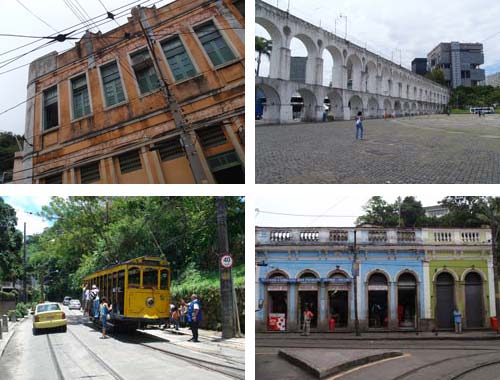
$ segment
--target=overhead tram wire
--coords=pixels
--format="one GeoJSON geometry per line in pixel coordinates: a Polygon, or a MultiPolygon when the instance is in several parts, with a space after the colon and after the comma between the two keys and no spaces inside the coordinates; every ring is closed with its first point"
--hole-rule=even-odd
{"type": "Polygon", "coordinates": [[[113,13],[108,11],[108,10],[104,4],[101,0],[98,0],[99,2],[100,3],[107,13],[108,18],[109,18],[115,21],[118,26],[120,26],[120,24],[115,20],[114,15],[113,13]]]}
{"type": "Polygon", "coordinates": [[[16,2],[20,5],[27,11],[32,15],[37,18],[37,19],[43,23],[55,32],[57,33],[57,30],[51,26],[51,25],[44,21],[44,20],[34,13],[19,0],[16,0],[16,2]]]}
{"type": "Polygon", "coordinates": [[[89,30],[92,28],[89,23],[85,18],[79,9],[75,7],[75,5],[70,1],[72,0],[63,0],[63,1],[66,6],[82,23],[86,25],[87,30],[89,30]]]}

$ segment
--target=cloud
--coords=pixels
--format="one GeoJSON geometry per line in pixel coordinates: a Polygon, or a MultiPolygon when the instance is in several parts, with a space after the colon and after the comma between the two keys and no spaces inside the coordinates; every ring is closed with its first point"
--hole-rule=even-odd
{"type": "Polygon", "coordinates": [[[43,205],[47,205],[50,201],[50,197],[44,196],[23,197],[5,196],[3,198],[5,202],[12,206],[15,210],[18,221],[17,224],[17,228],[22,232],[26,221],[27,235],[30,235],[43,232],[44,229],[50,226],[53,223],[39,216],[35,215],[36,213],[40,212],[43,205]]]}

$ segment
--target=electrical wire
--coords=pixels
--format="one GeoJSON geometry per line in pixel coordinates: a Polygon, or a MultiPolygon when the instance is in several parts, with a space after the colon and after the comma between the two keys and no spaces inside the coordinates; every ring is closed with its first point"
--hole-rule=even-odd
{"type": "Polygon", "coordinates": [[[19,0],[16,0],[19,5],[20,5],[32,15],[37,18],[37,19],[43,23],[55,32],[57,33],[57,30],[51,26],[51,25],[46,22],[37,15],[34,13],[19,0]]]}

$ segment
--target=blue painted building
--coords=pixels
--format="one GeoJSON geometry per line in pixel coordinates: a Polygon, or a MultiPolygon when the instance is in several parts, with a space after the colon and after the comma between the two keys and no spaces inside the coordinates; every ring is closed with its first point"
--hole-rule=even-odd
{"type": "MultiPolygon", "coordinates": [[[[336,330],[350,330],[354,329],[356,298],[359,324],[362,330],[372,329],[409,330],[429,330],[436,326],[432,317],[430,289],[434,286],[429,273],[430,256],[435,256],[441,250],[448,252],[451,241],[438,241],[439,235],[427,229],[386,229],[371,227],[349,228],[263,228],[257,227],[256,235],[256,301],[259,306],[256,316],[256,331],[300,331],[302,323],[302,314],[307,307],[315,314],[310,327],[319,331],[331,330],[331,323],[334,319],[336,330]]],[[[457,241],[462,259],[467,249],[488,246],[488,242],[463,242],[459,236],[471,236],[457,233],[457,241]]],[[[488,284],[484,284],[484,294],[488,294],[488,284]]]]}

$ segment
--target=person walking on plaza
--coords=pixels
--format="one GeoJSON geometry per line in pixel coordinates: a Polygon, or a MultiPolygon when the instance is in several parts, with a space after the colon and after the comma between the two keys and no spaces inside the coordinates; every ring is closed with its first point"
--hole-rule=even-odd
{"type": "Polygon", "coordinates": [[[102,326],[102,334],[101,339],[105,339],[106,337],[106,333],[107,321],[109,317],[109,314],[112,309],[112,306],[109,306],[105,297],[102,297],[99,313],[100,315],[100,319],[102,326]]]}
{"type": "Polygon", "coordinates": [[[189,341],[195,342],[199,342],[198,337],[198,332],[199,324],[202,319],[201,306],[196,294],[191,295],[191,301],[188,305],[187,315],[187,319],[191,329],[193,336],[189,341]]]}
{"type": "Polygon", "coordinates": [[[458,309],[456,306],[453,312],[454,322],[455,329],[455,333],[460,334],[462,333],[462,316],[459,310],[458,309]]]}
{"type": "Polygon", "coordinates": [[[308,306],[305,306],[305,308],[303,314],[303,334],[301,335],[308,336],[310,335],[310,327],[311,321],[314,316],[314,314],[310,311],[308,306]]]}
{"type": "Polygon", "coordinates": [[[357,113],[356,120],[356,132],[355,137],[356,135],[356,140],[358,140],[358,135],[360,135],[360,139],[363,140],[363,132],[364,134],[363,126],[363,122],[362,113],[361,111],[357,113]]]}

